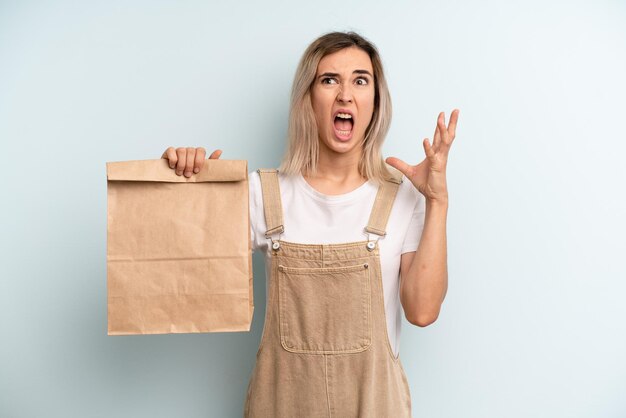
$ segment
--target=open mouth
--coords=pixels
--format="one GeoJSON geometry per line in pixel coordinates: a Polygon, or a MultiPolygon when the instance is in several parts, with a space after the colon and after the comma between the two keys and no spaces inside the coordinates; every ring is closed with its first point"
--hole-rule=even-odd
{"type": "Polygon", "coordinates": [[[335,133],[339,139],[350,139],[352,136],[352,134],[354,123],[353,117],[351,113],[343,112],[340,111],[335,114],[334,123],[334,127],[335,133]]]}

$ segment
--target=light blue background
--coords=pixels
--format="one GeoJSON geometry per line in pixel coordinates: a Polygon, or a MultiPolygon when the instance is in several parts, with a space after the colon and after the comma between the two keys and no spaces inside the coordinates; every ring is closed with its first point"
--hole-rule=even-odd
{"type": "Polygon", "coordinates": [[[388,2],[346,0],[309,2],[110,1],[106,2],[45,1],[0,1],[1,278],[0,285],[0,417],[240,417],[265,313],[264,275],[260,258],[255,256],[255,314],[251,333],[108,337],[106,333],[106,161],[158,158],[167,146],[190,145],[224,149],[223,159],[247,159],[251,168],[276,166],[283,151],[290,85],[298,59],[309,42],[325,31],[355,29],[375,42],[382,54],[394,103],[394,121],[384,151],[415,163],[423,158],[421,139],[432,136],[437,112],[461,108],[458,133],[449,158],[449,291],[438,321],[423,329],[404,322],[401,351],[411,390],[415,418],[616,418],[626,416],[626,270],[623,264],[626,205],[624,182],[626,67],[626,6],[621,1],[440,1],[388,2]]]}

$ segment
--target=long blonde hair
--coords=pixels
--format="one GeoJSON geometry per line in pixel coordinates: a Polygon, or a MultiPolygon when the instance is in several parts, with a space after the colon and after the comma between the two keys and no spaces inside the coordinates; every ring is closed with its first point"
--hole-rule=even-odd
{"type": "Polygon", "coordinates": [[[378,183],[390,178],[391,174],[382,158],[381,147],[390,126],[392,110],[391,100],[383,70],[382,62],[375,46],[370,42],[355,32],[332,32],[321,36],[311,43],[302,56],[295,75],[292,87],[288,128],[288,145],[279,170],[286,174],[304,173],[313,175],[316,173],[319,149],[319,134],[311,100],[311,89],[316,76],[318,65],[322,58],[345,48],[358,47],[369,55],[373,67],[375,87],[375,97],[373,115],[364,137],[363,150],[358,168],[361,175],[378,183]]]}

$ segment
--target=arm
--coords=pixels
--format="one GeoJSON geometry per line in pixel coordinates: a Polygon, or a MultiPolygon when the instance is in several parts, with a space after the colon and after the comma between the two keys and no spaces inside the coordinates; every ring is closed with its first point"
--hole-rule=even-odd
{"type": "Polygon", "coordinates": [[[427,137],[422,143],[427,157],[419,164],[412,166],[397,158],[390,157],[386,161],[403,173],[426,199],[425,218],[421,239],[416,251],[401,255],[400,277],[400,298],[407,320],[414,325],[426,326],[434,322],[437,318],[448,288],[447,261],[446,223],[448,205],[448,196],[446,176],[446,169],[448,153],[454,139],[459,111],[455,109],[451,115],[449,125],[445,126],[445,116],[443,112],[439,114],[433,140],[432,147],[427,137]]]}
{"type": "Polygon", "coordinates": [[[447,263],[446,219],[448,206],[446,202],[432,202],[427,199],[424,226],[417,251],[402,254],[400,270],[401,279],[400,286],[400,298],[407,320],[412,324],[423,327],[433,323],[437,318],[447,291],[448,284],[447,263]]]}

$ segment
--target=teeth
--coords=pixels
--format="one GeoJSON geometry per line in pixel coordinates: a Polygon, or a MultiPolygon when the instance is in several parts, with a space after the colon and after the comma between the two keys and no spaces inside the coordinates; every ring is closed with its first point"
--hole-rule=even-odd
{"type": "Polygon", "coordinates": [[[338,113],[337,116],[338,117],[345,119],[352,119],[352,116],[350,114],[344,113],[338,113]]]}
{"type": "Polygon", "coordinates": [[[343,136],[347,136],[351,133],[350,132],[349,130],[345,131],[337,130],[338,133],[343,136]]]}

